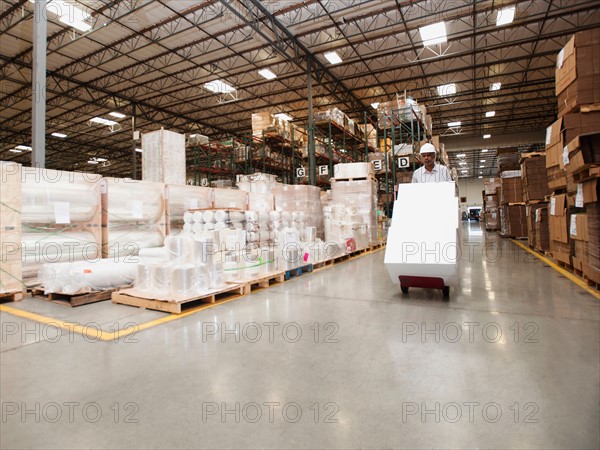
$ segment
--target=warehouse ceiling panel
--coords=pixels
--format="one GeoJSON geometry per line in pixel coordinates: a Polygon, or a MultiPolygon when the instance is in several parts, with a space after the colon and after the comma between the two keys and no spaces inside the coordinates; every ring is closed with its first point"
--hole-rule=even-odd
{"type": "MultiPolygon", "coordinates": [[[[135,112],[137,129],[143,133],[163,127],[176,131],[204,133],[213,139],[247,135],[251,130],[251,114],[259,111],[287,112],[299,126],[307,123],[307,62],[313,59],[313,92],[315,109],[337,107],[356,120],[377,120],[371,103],[387,101],[405,93],[427,106],[433,120],[434,135],[478,139],[484,135],[522,134],[542,130],[557,117],[554,78],[556,55],[574,32],[600,26],[600,8],[596,0],[300,0],[278,1],[240,0],[208,0],[197,2],[170,0],[137,0],[100,2],[93,0],[53,0],[48,15],[46,159],[49,167],[98,171],[104,174],[123,176],[132,175],[132,148],[131,117],[135,112]],[[225,82],[236,91],[228,95],[206,90],[205,83],[225,82]],[[110,159],[104,167],[86,165],[92,156],[110,159]],[[437,87],[455,83],[455,93],[440,96],[437,87]],[[89,122],[96,116],[115,121],[112,127],[89,122]],[[324,54],[336,51],[342,62],[331,64],[324,54]],[[277,77],[269,80],[257,73],[261,69],[270,69],[277,77]],[[425,34],[433,25],[437,33],[433,41],[425,34]],[[66,19],[57,6],[69,9],[71,20],[66,19]],[[59,130],[67,139],[50,136],[59,130]],[[111,111],[126,115],[122,118],[111,117],[111,111]],[[452,122],[460,122],[460,126],[448,127],[452,122]]],[[[26,0],[0,0],[0,159],[30,163],[30,152],[13,152],[17,145],[31,145],[33,3],[26,0]]],[[[492,173],[495,158],[485,158],[485,168],[469,171],[469,176],[492,173]]],[[[474,162],[475,152],[459,162],[474,162]]]]}

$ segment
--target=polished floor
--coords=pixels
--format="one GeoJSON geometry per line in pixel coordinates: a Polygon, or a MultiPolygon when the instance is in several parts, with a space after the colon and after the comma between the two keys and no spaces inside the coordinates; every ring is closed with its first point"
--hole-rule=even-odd
{"type": "MultiPolygon", "coordinates": [[[[485,235],[476,223],[463,225],[463,282],[445,303],[439,291],[413,289],[405,296],[390,282],[383,264],[383,250],[138,333],[115,342],[103,342],[4,313],[1,317],[0,385],[2,401],[0,448],[111,449],[180,448],[594,448],[600,447],[600,300],[510,242],[493,234],[485,235]]],[[[106,302],[70,309],[32,298],[10,306],[55,318],[114,330],[128,323],[145,323],[165,315],[106,302]]]]}

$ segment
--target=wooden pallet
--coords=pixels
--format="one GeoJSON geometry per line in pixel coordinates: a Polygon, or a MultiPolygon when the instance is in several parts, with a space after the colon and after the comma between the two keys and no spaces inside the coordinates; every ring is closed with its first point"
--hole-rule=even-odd
{"type": "Polygon", "coordinates": [[[591,112],[600,111],[600,104],[596,103],[597,104],[592,104],[584,105],[580,106],[580,112],[585,113],[591,112]]]}
{"type": "Polygon", "coordinates": [[[247,282],[249,291],[254,289],[267,288],[272,285],[282,283],[285,281],[285,272],[281,271],[267,275],[267,276],[252,280],[247,282]]]}
{"type": "Polygon", "coordinates": [[[576,183],[582,182],[588,179],[599,178],[600,176],[600,166],[595,165],[591,165],[577,173],[573,174],[573,178],[576,183]]]}
{"type": "Polygon", "coordinates": [[[342,178],[336,178],[332,179],[332,182],[337,182],[356,181],[376,181],[376,178],[373,176],[368,176],[366,177],[362,177],[342,178]]]}
{"type": "Polygon", "coordinates": [[[164,301],[140,297],[135,295],[136,291],[133,289],[129,289],[113,292],[112,297],[112,303],[132,306],[175,314],[180,314],[186,310],[207,303],[217,303],[234,298],[245,295],[250,292],[248,284],[235,284],[222,289],[213,291],[203,295],[178,301],[164,301]]]}
{"type": "Polygon", "coordinates": [[[72,307],[75,307],[87,304],[103,301],[110,300],[112,293],[119,289],[113,289],[102,291],[96,291],[88,293],[75,294],[55,293],[51,293],[45,294],[43,289],[37,287],[32,289],[30,294],[34,297],[43,299],[47,301],[72,307]]]}
{"type": "Polygon", "coordinates": [[[522,153],[520,156],[521,161],[532,157],[545,157],[547,153],[543,152],[529,152],[527,153],[522,153]]]}
{"type": "Polygon", "coordinates": [[[23,299],[24,295],[22,291],[16,291],[14,292],[0,293],[0,303],[15,302],[21,301],[23,299]]]}
{"type": "Polygon", "coordinates": [[[313,270],[313,266],[312,264],[308,264],[292,269],[286,270],[284,273],[285,279],[286,281],[291,279],[292,278],[298,277],[304,274],[305,273],[311,273],[313,270]]]}
{"type": "Polygon", "coordinates": [[[330,260],[322,261],[317,263],[313,263],[313,271],[319,269],[320,269],[335,265],[334,264],[334,259],[328,259],[330,260]]]}
{"type": "Polygon", "coordinates": [[[571,272],[573,272],[574,269],[572,265],[559,260],[555,260],[558,266],[562,268],[571,272]]]}

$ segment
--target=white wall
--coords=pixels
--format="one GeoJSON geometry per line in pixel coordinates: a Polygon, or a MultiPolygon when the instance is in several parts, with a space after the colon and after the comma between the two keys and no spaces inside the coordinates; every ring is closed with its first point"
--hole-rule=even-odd
{"type": "Polygon", "coordinates": [[[482,192],[484,189],[483,179],[475,178],[459,178],[458,185],[460,197],[467,197],[467,203],[460,203],[460,207],[461,213],[467,210],[469,206],[475,206],[482,207],[483,205],[482,192]]]}

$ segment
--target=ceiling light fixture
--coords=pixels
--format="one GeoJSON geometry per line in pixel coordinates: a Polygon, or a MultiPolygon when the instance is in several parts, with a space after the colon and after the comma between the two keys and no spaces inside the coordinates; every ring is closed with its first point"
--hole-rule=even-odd
{"type": "Polygon", "coordinates": [[[332,64],[338,64],[342,62],[342,60],[340,56],[335,51],[331,51],[324,54],[324,57],[332,64]]]}
{"type": "Polygon", "coordinates": [[[140,148],[136,148],[135,151],[141,153],[143,152],[143,149],[140,148]]]}
{"type": "Polygon", "coordinates": [[[99,161],[92,159],[91,159],[86,162],[89,164],[99,164],[99,161]]]}
{"type": "Polygon", "coordinates": [[[380,103],[378,102],[374,102],[376,103],[371,103],[371,106],[373,109],[377,109],[378,108],[380,103]]]}
{"type": "MultiPolygon", "coordinates": [[[[59,21],[74,28],[78,29],[79,31],[86,32],[92,29],[92,26],[84,21],[92,17],[88,13],[75,6],[71,2],[68,3],[62,0],[51,0],[46,3],[46,9],[51,12],[57,15],[59,19],[59,21]]],[[[30,2],[35,4],[35,0],[30,0],[30,2]]]]}
{"type": "Polygon", "coordinates": [[[216,93],[229,93],[237,91],[235,88],[226,83],[221,80],[213,80],[215,81],[208,82],[203,85],[205,89],[211,92],[216,93]]]}
{"type": "Polygon", "coordinates": [[[271,80],[276,78],[278,76],[270,70],[265,68],[258,71],[259,75],[260,75],[268,80],[271,80]]]}
{"type": "Polygon", "coordinates": [[[116,118],[122,119],[126,117],[126,115],[118,112],[110,112],[109,115],[116,118]]]}
{"type": "Polygon", "coordinates": [[[495,115],[495,111],[489,111],[485,113],[485,117],[487,118],[496,116],[495,115]]]}
{"type": "Polygon", "coordinates": [[[487,162],[485,161],[487,160],[483,159],[479,161],[482,163],[487,162]]]}
{"type": "Polygon", "coordinates": [[[456,88],[456,84],[454,83],[449,83],[451,84],[442,85],[437,87],[438,95],[443,96],[452,95],[456,94],[457,89],[456,88]]]}
{"type": "Polygon", "coordinates": [[[454,122],[450,122],[447,124],[449,128],[450,127],[460,127],[461,125],[461,121],[458,121],[454,122]]]}
{"type": "Polygon", "coordinates": [[[486,153],[490,150],[486,149],[482,149],[481,151],[482,153],[486,153]]]}
{"type": "Polygon", "coordinates": [[[419,32],[424,46],[431,46],[437,44],[445,43],[447,41],[446,26],[444,21],[430,25],[424,26],[419,28],[419,32]]]}
{"type": "Polygon", "coordinates": [[[510,7],[504,8],[497,12],[496,25],[501,26],[509,24],[513,22],[515,14],[515,5],[510,7]]]}
{"type": "Polygon", "coordinates": [[[484,134],[483,137],[483,139],[487,139],[491,138],[491,134],[484,134]]]}
{"type": "Polygon", "coordinates": [[[51,133],[51,137],[52,136],[59,138],[65,138],[68,136],[65,134],[56,132],[52,132],[54,133],[51,133]]]}
{"type": "Polygon", "coordinates": [[[17,145],[15,148],[15,149],[25,151],[32,151],[32,147],[24,145],[17,145]]]}
{"type": "Polygon", "coordinates": [[[15,148],[8,150],[13,153],[22,153],[22,150],[19,150],[15,148]]]}
{"type": "Polygon", "coordinates": [[[502,82],[495,82],[490,85],[490,91],[496,91],[501,89],[502,82]]]}
{"type": "Polygon", "coordinates": [[[467,165],[467,162],[459,162],[459,165],[467,165]]]}
{"type": "Polygon", "coordinates": [[[95,117],[91,119],[90,118],[90,122],[100,124],[109,126],[113,126],[118,124],[117,122],[99,117],[95,117]]]}
{"type": "Polygon", "coordinates": [[[466,154],[462,153],[461,154],[457,154],[456,156],[457,158],[466,157],[466,154]]]}

